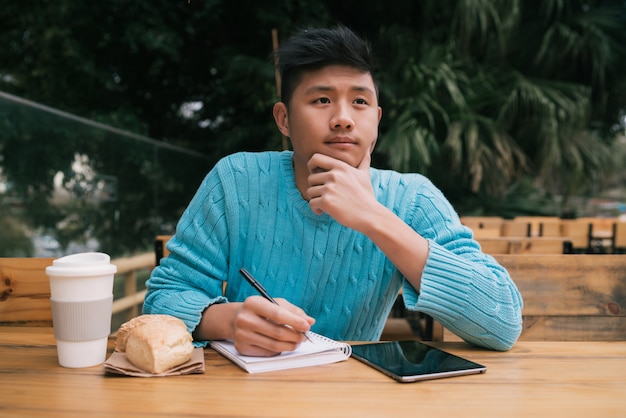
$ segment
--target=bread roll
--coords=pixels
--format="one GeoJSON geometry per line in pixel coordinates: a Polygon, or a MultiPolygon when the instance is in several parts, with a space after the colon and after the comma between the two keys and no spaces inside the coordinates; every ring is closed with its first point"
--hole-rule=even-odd
{"type": "Polygon", "coordinates": [[[135,322],[126,326],[121,339],[119,334],[116,349],[120,351],[124,350],[129,361],[141,370],[156,374],[162,373],[189,360],[192,355],[194,349],[191,336],[182,320],[166,315],[143,315],[128,322],[135,322]]]}
{"type": "Polygon", "coordinates": [[[115,350],[121,352],[126,352],[126,343],[129,335],[134,329],[151,322],[157,322],[166,323],[173,327],[177,327],[184,326],[184,322],[178,318],[169,315],[159,314],[147,314],[138,316],[123,324],[121,326],[117,333],[115,350]]]}

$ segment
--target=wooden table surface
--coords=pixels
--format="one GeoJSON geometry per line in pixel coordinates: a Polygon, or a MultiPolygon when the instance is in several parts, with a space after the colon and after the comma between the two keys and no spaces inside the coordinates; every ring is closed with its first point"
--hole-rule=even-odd
{"type": "Polygon", "coordinates": [[[210,349],[205,350],[206,372],[202,374],[161,378],[114,377],[104,374],[102,366],[82,369],[69,369],[58,366],[52,330],[48,328],[0,327],[0,416],[93,417],[190,417],[194,416],[247,417],[387,417],[391,416],[440,417],[517,417],[575,416],[626,417],[626,342],[520,342],[509,352],[495,352],[471,347],[463,343],[435,343],[439,347],[488,366],[487,374],[403,384],[398,383],[353,359],[330,365],[249,375],[210,349]]]}

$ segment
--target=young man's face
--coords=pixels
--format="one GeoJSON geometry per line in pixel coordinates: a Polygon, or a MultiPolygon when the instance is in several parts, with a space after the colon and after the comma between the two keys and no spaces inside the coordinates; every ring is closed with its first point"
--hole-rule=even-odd
{"type": "Polygon", "coordinates": [[[297,171],[302,172],[313,153],[321,153],[343,161],[355,167],[359,165],[365,154],[371,152],[377,138],[379,121],[383,110],[379,107],[374,83],[371,75],[350,67],[342,66],[330,66],[319,70],[306,73],[294,91],[288,110],[282,102],[275,105],[274,116],[281,133],[291,139],[294,152],[294,163],[297,171]]]}

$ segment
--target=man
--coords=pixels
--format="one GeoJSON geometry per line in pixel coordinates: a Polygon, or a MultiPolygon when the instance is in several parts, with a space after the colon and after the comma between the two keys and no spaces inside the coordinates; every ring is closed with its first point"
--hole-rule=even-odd
{"type": "Polygon", "coordinates": [[[185,320],[197,344],[219,339],[231,339],[242,354],[269,355],[295,349],[309,329],[336,340],[378,340],[388,314],[401,287],[407,308],[425,312],[470,343],[498,350],[509,350],[521,333],[521,296],[508,274],[491,256],[484,255],[445,197],[423,176],[370,168],[370,156],[378,137],[378,125],[382,115],[367,43],[344,27],[299,32],[280,48],[276,56],[282,79],[281,101],[272,110],[279,131],[290,139],[294,151],[234,154],[221,160],[209,173],[181,219],[168,248],[171,254],[152,273],[143,312],[171,314],[185,320]],[[262,298],[238,273],[245,266],[279,302],[278,306],[262,298]]]}

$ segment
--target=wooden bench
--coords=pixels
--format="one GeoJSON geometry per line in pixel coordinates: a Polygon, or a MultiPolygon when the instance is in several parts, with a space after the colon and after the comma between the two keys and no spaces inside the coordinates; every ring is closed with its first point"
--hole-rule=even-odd
{"type": "MultiPolygon", "coordinates": [[[[519,216],[512,219],[505,219],[495,216],[489,217],[463,216],[460,221],[466,226],[470,227],[474,233],[474,238],[478,240],[502,237],[538,237],[567,238],[568,244],[565,249],[565,253],[580,253],[595,254],[622,253],[626,252],[626,222],[616,217],[585,217],[570,219],[562,219],[557,217],[533,216],[519,216]]],[[[503,253],[504,244],[494,244],[489,245],[498,252],[485,251],[491,253],[503,253]]]]}
{"type": "Polygon", "coordinates": [[[560,222],[560,218],[556,216],[516,216],[513,220],[513,222],[518,223],[530,224],[530,231],[529,236],[549,236],[547,235],[543,235],[542,226],[545,225],[551,226],[555,224],[557,228],[556,235],[551,236],[560,236],[560,231],[558,231],[560,222]]]}
{"type": "Polygon", "coordinates": [[[626,253],[626,221],[622,221],[614,223],[613,228],[613,234],[612,253],[626,253]]]}
{"type": "MultiPolygon", "coordinates": [[[[563,255],[498,255],[494,256],[509,272],[521,292],[524,302],[522,340],[591,341],[626,341],[626,255],[608,254],[597,255],[587,254],[567,254],[563,255]]],[[[433,336],[435,340],[451,340],[459,339],[436,322],[433,336]]]]}
{"type": "Polygon", "coordinates": [[[48,278],[44,271],[46,267],[52,265],[54,258],[0,258],[0,325],[37,326],[52,326],[52,316],[50,300],[50,287],[48,278]]]}
{"type": "Polygon", "coordinates": [[[502,254],[561,254],[565,253],[565,249],[568,239],[561,237],[498,237],[496,238],[476,238],[477,242],[481,245],[481,250],[486,253],[491,255],[502,254]]]}
{"type": "Polygon", "coordinates": [[[528,237],[532,236],[532,224],[529,222],[524,222],[512,220],[505,220],[502,225],[501,232],[501,237],[528,237]]]}
{"type": "MultiPolygon", "coordinates": [[[[53,263],[54,258],[0,258],[0,326],[52,326],[52,319],[49,278],[44,270],[53,263]]],[[[116,321],[125,321],[137,315],[146,293],[145,289],[137,291],[137,272],[142,271],[148,271],[154,267],[153,261],[154,257],[150,252],[129,257],[115,259],[111,262],[117,266],[116,280],[123,280],[124,292],[122,296],[114,300],[112,305],[113,325],[116,321]]]]}
{"type": "Polygon", "coordinates": [[[488,238],[502,236],[502,232],[504,220],[503,218],[495,216],[465,216],[461,218],[462,224],[472,229],[475,237],[488,238]]]}

